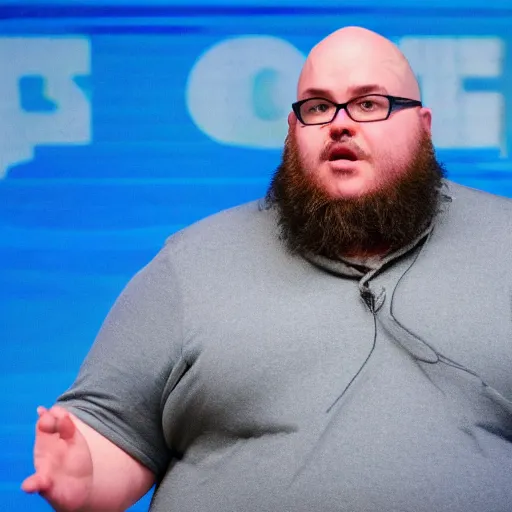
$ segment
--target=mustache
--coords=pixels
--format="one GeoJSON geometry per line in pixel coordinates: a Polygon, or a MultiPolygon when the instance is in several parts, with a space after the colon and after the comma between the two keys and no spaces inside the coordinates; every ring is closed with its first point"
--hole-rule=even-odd
{"type": "Polygon", "coordinates": [[[351,140],[347,140],[345,141],[332,141],[327,144],[321,152],[320,157],[323,160],[329,160],[333,153],[340,153],[348,151],[354,155],[358,160],[365,159],[369,159],[369,155],[355,142],[351,140]]]}

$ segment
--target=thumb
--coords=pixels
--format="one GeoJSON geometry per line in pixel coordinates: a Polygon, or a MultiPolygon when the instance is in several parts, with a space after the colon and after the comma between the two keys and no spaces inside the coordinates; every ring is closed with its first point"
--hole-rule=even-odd
{"type": "Polygon", "coordinates": [[[38,473],[36,473],[26,478],[23,482],[21,486],[22,490],[28,493],[43,493],[49,489],[51,485],[51,480],[47,477],[45,477],[38,473]]]}

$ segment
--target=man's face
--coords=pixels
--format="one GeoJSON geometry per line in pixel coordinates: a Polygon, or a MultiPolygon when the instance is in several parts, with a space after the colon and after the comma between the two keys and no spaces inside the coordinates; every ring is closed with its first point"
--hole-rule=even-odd
{"type": "MultiPolygon", "coordinates": [[[[437,211],[440,190],[444,173],[442,166],[437,162],[431,139],[431,116],[429,110],[420,106],[393,112],[387,120],[361,123],[353,120],[341,109],[332,122],[322,125],[303,125],[292,112],[289,117],[289,130],[282,162],[274,176],[266,197],[278,208],[282,237],[291,251],[297,253],[321,254],[328,257],[381,255],[409,244],[423,232],[437,211]]],[[[368,94],[382,94],[419,100],[418,84],[406,60],[396,47],[382,37],[363,29],[346,28],[325,39],[310,53],[299,80],[298,100],[321,97],[336,103],[345,103],[356,97],[368,94]]]]}
{"type": "MultiPolygon", "coordinates": [[[[342,109],[330,124],[311,126],[302,125],[292,112],[289,117],[289,133],[295,139],[301,164],[307,174],[332,198],[355,198],[372,193],[394,182],[407,170],[417,146],[418,134],[425,132],[430,133],[430,112],[426,109],[418,107],[394,112],[387,120],[363,123],[355,122],[342,109]],[[350,153],[351,159],[339,158],[350,153]]],[[[298,86],[298,98],[323,97],[336,103],[344,103],[358,96],[369,93],[379,93],[416,99],[418,94],[410,78],[404,78],[404,62],[387,47],[381,48],[371,43],[363,42],[334,48],[330,47],[317,49],[306,63],[298,86]]]]}

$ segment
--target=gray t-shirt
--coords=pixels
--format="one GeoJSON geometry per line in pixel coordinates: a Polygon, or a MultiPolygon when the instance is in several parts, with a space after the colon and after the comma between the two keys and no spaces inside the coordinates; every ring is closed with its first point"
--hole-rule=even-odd
{"type": "Polygon", "coordinates": [[[287,253],[278,236],[275,213],[252,203],[211,217],[171,237],[156,258],[132,279],[109,314],[73,386],[60,399],[61,404],[156,473],[159,481],[150,510],[157,512],[254,511],[433,512],[510,512],[512,505],[512,413],[507,398],[512,397],[511,202],[449,183],[451,202],[439,216],[430,237],[361,279],[341,263],[328,266],[287,253]],[[376,296],[373,313],[361,297],[361,282],[376,296]],[[489,393],[481,379],[506,398],[489,393]]]}

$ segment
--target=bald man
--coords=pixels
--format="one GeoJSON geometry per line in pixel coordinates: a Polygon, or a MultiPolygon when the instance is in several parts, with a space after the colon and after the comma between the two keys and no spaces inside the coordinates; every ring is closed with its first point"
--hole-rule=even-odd
{"type": "Polygon", "coordinates": [[[350,26],[329,36],[313,49],[300,76],[297,101],[293,104],[283,158],[264,200],[223,212],[172,236],[154,260],[133,278],[110,312],[74,384],[49,411],[41,407],[36,428],[35,473],[23,482],[25,492],[39,492],[58,511],[123,511],[156,484],[152,512],[255,511],[433,512],[509,512],[512,501],[512,402],[511,236],[512,202],[448,182],[431,146],[431,112],[421,104],[418,84],[405,58],[391,42],[367,30],[350,26]]]}

